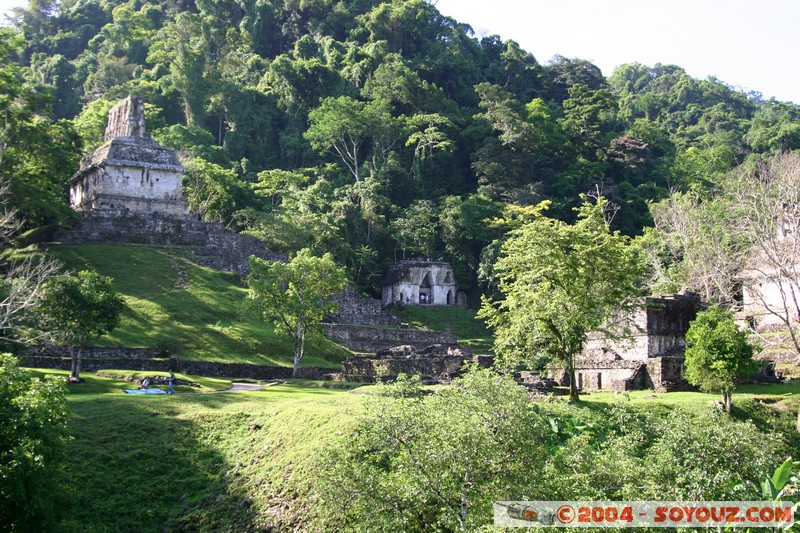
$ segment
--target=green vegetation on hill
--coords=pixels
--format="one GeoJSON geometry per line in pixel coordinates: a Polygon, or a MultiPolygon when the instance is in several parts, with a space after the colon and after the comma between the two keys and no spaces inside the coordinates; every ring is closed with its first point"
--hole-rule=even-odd
{"type": "Polygon", "coordinates": [[[487,330],[483,321],[477,318],[475,312],[471,309],[452,306],[441,306],[427,307],[401,305],[393,308],[392,312],[403,322],[418,328],[428,329],[436,331],[450,331],[456,334],[461,345],[472,349],[474,353],[489,353],[492,349],[493,339],[491,333],[487,330]]]}
{"type": "Polygon", "coordinates": [[[313,381],[274,386],[256,393],[184,394],[145,397],[120,394],[69,394],[74,438],[68,445],[68,459],[62,482],[73,495],[62,512],[61,531],[252,531],[272,525],[286,525],[298,520],[294,513],[309,503],[298,500],[298,490],[307,490],[313,480],[311,465],[322,449],[345,432],[352,421],[351,408],[358,408],[360,396],[321,387],[313,381]]]}
{"type": "Polygon", "coordinates": [[[483,222],[500,216],[504,208],[552,200],[551,216],[570,221],[580,193],[600,191],[619,207],[613,227],[634,236],[653,223],[647,203],[667,198],[671,191],[711,192],[721,176],[749,159],[800,148],[799,109],[795,103],[766,101],[757,93],[745,93],[715,78],[698,80],[676,65],[621,64],[608,78],[588,60],[558,56],[543,64],[513,41],[494,36],[477,37],[469,26],[442,15],[431,0],[292,1],[264,0],[254,4],[223,0],[61,0],[33,3],[14,11],[11,28],[2,29],[0,68],[3,93],[14,96],[0,102],[5,121],[0,171],[12,180],[12,198],[30,230],[57,223],[69,215],[63,185],[81,157],[101,144],[108,109],[127,94],[139,94],[147,101],[147,130],[160,142],[181,152],[188,171],[184,191],[193,212],[260,236],[276,251],[292,252],[305,247],[332,254],[362,289],[376,294],[385,267],[400,256],[426,255],[453,262],[462,289],[472,295],[488,286],[476,273],[488,267],[486,248],[504,232],[483,222]]]}
{"type": "MultiPolygon", "coordinates": [[[[360,388],[362,395],[324,388],[320,382],[293,381],[252,393],[186,394],[147,397],[123,395],[124,381],[94,377],[91,393],[71,385],[68,396],[74,440],[67,444],[67,462],[61,481],[72,496],[61,511],[61,531],[151,531],[176,530],[209,531],[309,528],[335,518],[319,492],[319,482],[335,483],[337,473],[329,469],[327,449],[349,444],[371,387],[360,388]]],[[[539,429],[553,432],[558,444],[542,459],[546,463],[529,466],[545,483],[542,488],[559,489],[564,494],[603,496],[602,490],[622,490],[614,484],[623,478],[636,483],[636,467],[652,478],[673,474],[675,457],[668,445],[684,450],[679,459],[692,467],[692,475],[680,480],[659,478],[676,491],[734,490],[719,473],[715,457],[704,457],[708,447],[726,448],[744,461],[751,459],[753,435],[759,438],[759,460],[798,448],[798,435],[793,429],[798,387],[789,386],[744,388],[732,418],[712,410],[707,403],[716,396],[698,393],[667,395],[632,394],[630,403],[624,395],[588,394],[580,407],[548,400],[537,402],[533,408],[551,421],[539,429]],[[749,453],[735,447],[741,436],[732,433],[718,441],[725,429],[747,428],[749,453]],[[697,431],[685,433],[675,430],[669,442],[648,427],[662,427],[669,434],[668,422],[697,431]],[[663,454],[649,459],[641,454],[645,448],[663,454]],[[710,419],[717,425],[701,426],[710,419]]],[[[771,474],[771,469],[764,469],[763,478],[771,474]]],[[[390,463],[380,466],[391,472],[390,463]]]]}
{"type": "MultiPolygon", "coordinates": [[[[153,347],[166,350],[170,356],[182,359],[287,366],[292,364],[293,345],[289,338],[275,334],[273,326],[264,324],[256,317],[242,316],[241,305],[247,293],[238,276],[198,266],[180,255],[180,250],[160,247],[102,244],[73,245],[53,244],[48,251],[72,270],[91,268],[114,279],[114,288],[124,295],[126,304],[119,327],[99,341],[103,345],[134,347],[153,347]]],[[[350,352],[326,339],[318,339],[309,343],[305,366],[336,366],[350,352]]]]}

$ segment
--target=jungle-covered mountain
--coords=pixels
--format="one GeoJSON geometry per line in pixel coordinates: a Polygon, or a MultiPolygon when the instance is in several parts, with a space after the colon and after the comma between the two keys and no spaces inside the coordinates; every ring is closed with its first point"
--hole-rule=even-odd
{"type": "Polygon", "coordinates": [[[800,148],[800,111],[795,104],[763,99],[759,93],[745,93],[717,79],[696,80],[677,65],[622,64],[607,79],[590,61],[556,56],[543,64],[512,41],[493,36],[477,38],[469,26],[438,13],[434,2],[419,0],[31,0],[27,8],[14,11],[0,42],[0,110],[4,119],[0,140],[0,172],[11,185],[10,202],[19,209],[32,233],[70,217],[64,184],[82,156],[100,144],[107,111],[120,97],[140,93],[147,103],[147,127],[157,141],[179,150],[188,169],[183,188],[195,214],[259,236],[275,251],[292,252],[304,247],[332,252],[365,292],[375,291],[387,264],[406,256],[431,256],[452,261],[464,289],[478,293],[481,273],[494,257],[490,243],[509,228],[486,221],[509,216],[509,206],[528,206],[550,199],[550,215],[570,220],[581,193],[603,194],[619,206],[613,226],[633,236],[652,223],[647,203],[665,198],[671,191],[708,190],[722,174],[753,157],[800,148]]]}

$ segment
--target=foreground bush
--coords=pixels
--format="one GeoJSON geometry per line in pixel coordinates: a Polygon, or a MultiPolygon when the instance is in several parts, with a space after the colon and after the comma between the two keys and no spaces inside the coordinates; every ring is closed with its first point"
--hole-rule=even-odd
{"type": "Polygon", "coordinates": [[[0,529],[12,531],[47,531],[54,521],[58,500],[58,489],[54,482],[54,474],[61,466],[63,446],[68,430],[68,413],[64,397],[65,389],[64,380],[49,375],[43,380],[32,378],[29,373],[19,367],[17,358],[3,353],[0,357],[0,529]]]}
{"type": "Polygon", "coordinates": [[[319,529],[428,531],[471,530],[493,523],[492,502],[503,500],[746,500],[759,498],[764,474],[780,463],[783,438],[759,430],[751,421],[740,422],[711,408],[698,412],[675,411],[669,414],[634,410],[624,403],[604,409],[531,401],[522,387],[490,370],[472,370],[449,386],[425,395],[417,380],[401,379],[393,385],[380,385],[367,402],[366,411],[353,434],[342,440],[340,446],[323,460],[317,475],[314,526],[319,529]]]}

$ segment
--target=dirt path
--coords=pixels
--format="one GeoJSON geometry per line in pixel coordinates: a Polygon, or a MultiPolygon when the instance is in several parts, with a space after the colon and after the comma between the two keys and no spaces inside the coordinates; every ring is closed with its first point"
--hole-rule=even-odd
{"type": "Polygon", "coordinates": [[[220,392],[246,392],[259,391],[263,389],[262,385],[256,383],[238,382],[233,382],[231,388],[220,392]]]}

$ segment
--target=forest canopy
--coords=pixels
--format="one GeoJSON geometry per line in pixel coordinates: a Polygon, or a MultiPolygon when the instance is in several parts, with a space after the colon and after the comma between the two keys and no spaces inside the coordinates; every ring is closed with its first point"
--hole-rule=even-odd
{"type": "Polygon", "coordinates": [[[147,127],[157,141],[179,150],[188,171],[184,186],[195,213],[260,237],[275,251],[290,252],[303,248],[333,255],[363,291],[375,293],[385,267],[399,258],[422,254],[451,261],[462,286],[474,298],[488,288],[478,279],[506,229],[486,223],[511,206],[524,207],[550,201],[550,216],[572,223],[581,194],[604,195],[616,209],[612,228],[634,237],[653,224],[650,205],[678,192],[710,197],[723,176],[746,161],[800,148],[799,106],[745,93],[717,79],[696,80],[677,65],[622,64],[607,78],[588,60],[556,56],[543,63],[512,41],[493,36],[477,37],[469,26],[440,14],[433,3],[422,0],[268,0],[253,2],[226,0],[31,0],[27,7],[14,10],[0,40],[0,109],[6,121],[0,136],[0,174],[11,183],[11,196],[30,230],[62,222],[70,216],[64,184],[79,158],[99,145],[109,106],[128,94],[141,94],[147,103],[147,127]]]}

